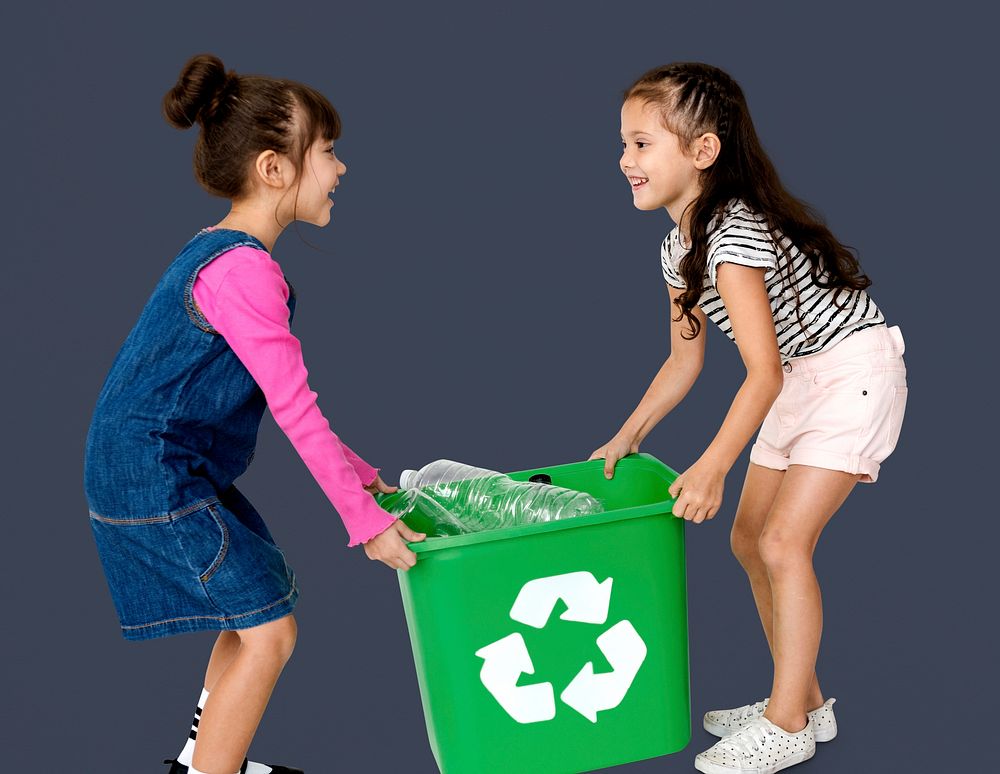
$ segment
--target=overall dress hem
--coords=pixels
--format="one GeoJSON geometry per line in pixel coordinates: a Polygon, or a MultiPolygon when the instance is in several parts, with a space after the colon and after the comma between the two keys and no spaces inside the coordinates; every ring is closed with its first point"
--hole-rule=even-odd
{"type": "Polygon", "coordinates": [[[132,518],[116,518],[90,512],[90,522],[123,635],[128,640],[142,640],[201,630],[234,630],[251,628],[292,613],[299,594],[295,574],[255,507],[234,485],[218,495],[165,514],[132,518]]]}
{"type": "Polygon", "coordinates": [[[181,617],[135,625],[121,626],[122,635],[127,640],[138,641],[165,637],[173,635],[201,631],[233,631],[251,628],[284,617],[293,612],[299,595],[298,587],[294,585],[287,596],[261,608],[241,614],[225,616],[211,616],[205,615],[181,617]]]}

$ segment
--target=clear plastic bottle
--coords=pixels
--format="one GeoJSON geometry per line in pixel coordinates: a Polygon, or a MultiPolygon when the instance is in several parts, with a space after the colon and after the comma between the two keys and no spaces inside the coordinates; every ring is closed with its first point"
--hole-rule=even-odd
{"type": "Polygon", "coordinates": [[[418,470],[406,470],[400,475],[400,487],[409,493],[400,503],[407,512],[416,506],[435,522],[442,534],[455,534],[563,519],[600,512],[604,509],[600,502],[588,494],[543,483],[515,481],[502,473],[448,460],[437,460],[418,470]]]}

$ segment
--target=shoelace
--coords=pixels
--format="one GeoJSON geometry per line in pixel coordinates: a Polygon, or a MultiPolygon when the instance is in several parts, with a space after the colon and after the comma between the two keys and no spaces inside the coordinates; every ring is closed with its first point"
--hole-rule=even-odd
{"type": "Polygon", "coordinates": [[[750,718],[761,715],[766,707],[769,700],[765,699],[748,706],[744,710],[742,714],[742,720],[745,721],[750,718]]]}
{"type": "Polygon", "coordinates": [[[761,719],[755,719],[733,734],[725,738],[722,742],[730,744],[742,758],[750,758],[752,754],[760,750],[760,745],[776,732],[761,719]]]}

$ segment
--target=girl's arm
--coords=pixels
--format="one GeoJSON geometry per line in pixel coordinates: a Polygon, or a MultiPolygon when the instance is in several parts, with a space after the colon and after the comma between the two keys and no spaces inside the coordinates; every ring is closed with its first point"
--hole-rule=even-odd
{"type": "Polygon", "coordinates": [[[700,458],[671,485],[670,493],[678,499],[673,508],[673,514],[698,523],[714,516],[721,504],[725,476],[763,420],[782,388],[783,376],[774,323],[763,278],[765,269],[725,262],[717,268],[717,288],[727,311],[735,339],[746,368],[746,378],[737,393],[718,433],[700,458]]]}
{"type": "Polygon", "coordinates": [[[396,519],[378,506],[372,496],[363,489],[364,483],[356,467],[361,458],[353,460],[317,405],[317,394],[309,388],[300,342],[290,331],[287,285],[280,267],[266,252],[247,247],[238,247],[218,257],[200,272],[194,286],[195,300],[209,323],[222,335],[263,391],[272,415],[342,518],[349,533],[349,547],[365,542],[390,526],[396,519]]]}
{"type": "Polygon", "coordinates": [[[345,457],[355,470],[364,486],[368,486],[372,484],[378,476],[380,469],[372,466],[355,453],[348,445],[341,440],[341,444],[345,457]]]}
{"type": "Polygon", "coordinates": [[[590,459],[605,458],[605,477],[611,478],[618,458],[637,452],[642,441],[661,420],[682,401],[695,382],[702,368],[704,360],[706,317],[700,308],[695,307],[692,311],[702,324],[699,335],[691,340],[681,336],[681,329],[687,329],[687,324],[673,321],[674,301],[682,291],[676,287],[668,286],[671,313],[670,334],[671,343],[669,356],[663,364],[636,408],[612,440],[592,453],[590,459]]]}
{"type": "Polygon", "coordinates": [[[690,390],[701,371],[704,363],[706,318],[701,309],[695,306],[693,313],[701,324],[698,337],[687,339],[681,335],[682,330],[689,330],[686,322],[674,320],[675,310],[674,301],[683,291],[669,286],[671,323],[670,328],[670,354],[653,380],[639,404],[620,431],[638,446],[655,426],[680,403],[690,390]]]}

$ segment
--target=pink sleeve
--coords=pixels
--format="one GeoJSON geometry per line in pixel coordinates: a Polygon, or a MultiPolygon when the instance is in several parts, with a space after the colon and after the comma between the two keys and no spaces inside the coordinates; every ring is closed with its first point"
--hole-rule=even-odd
{"type": "Polygon", "coordinates": [[[365,486],[368,486],[374,482],[378,475],[380,468],[376,468],[372,466],[364,460],[345,443],[341,440],[340,442],[346,459],[354,468],[360,479],[365,486]]]}
{"type": "MultiPolygon", "coordinates": [[[[239,247],[222,254],[199,273],[193,289],[196,302],[204,313],[208,308],[212,313],[211,317],[206,313],[206,319],[227,338],[227,344],[229,338],[213,321],[213,317],[217,315],[216,289],[220,286],[227,273],[239,264],[247,261],[246,253],[257,253],[256,261],[264,259],[278,267],[268,254],[246,247],[239,247]]],[[[380,469],[372,467],[344,443],[340,440],[345,457],[355,470],[364,486],[370,485],[376,478],[380,469]]],[[[311,402],[315,402],[315,394],[309,390],[305,379],[302,379],[295,401],[306,407],[311,402]]],[[[313,462],[319,463],[319,460],[308,460],[303,456],[309,470],[313,469],[313,462]]],[[[282,285],[286,284],[282,274],[282,285]]],[[[255,348],[251,343],[250,348],[255,348]]]]}
{"type": "Polygon", "coordinates": [[[195,301],[210,324],[222,335],[263,391],[271,413],[343,520],[349,535],[349,547],[365,542],[386,529],[396,518],[383,510],[363,487],[375,479],[378,472],[340,441],[317,405],[317,394],[309,388],[300,343],[289,328],[288,287],[280,267],[266,252],[242,245],[224,253],[199,272],[193,290],[195,301]]]}

